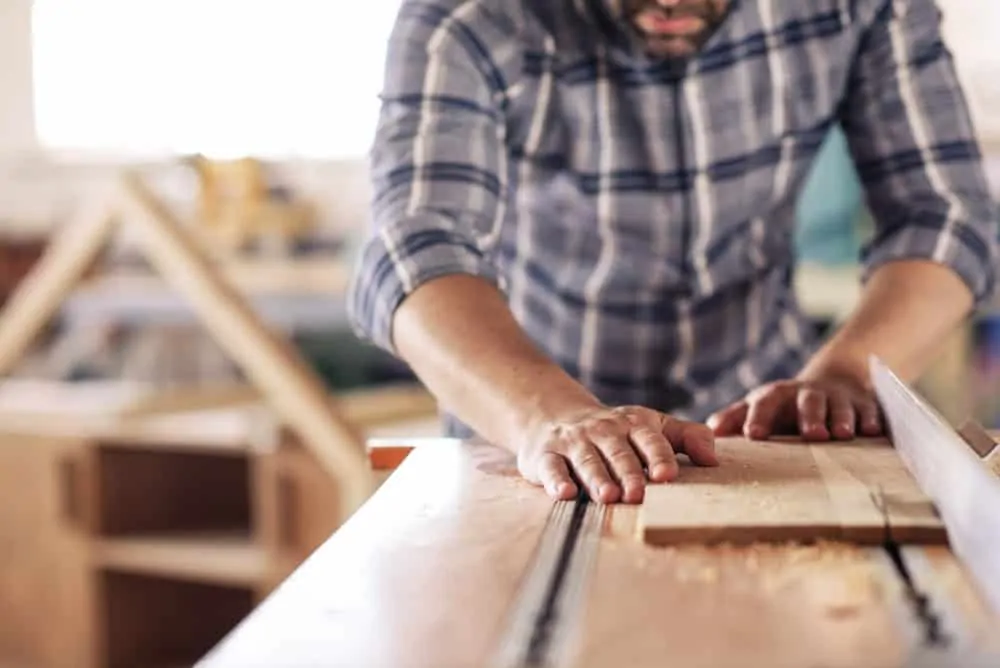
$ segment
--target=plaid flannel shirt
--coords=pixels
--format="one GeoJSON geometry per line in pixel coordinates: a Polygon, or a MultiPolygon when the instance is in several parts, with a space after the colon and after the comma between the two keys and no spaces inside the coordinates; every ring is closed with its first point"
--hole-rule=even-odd
{"type": "Polygon", "coordinates": [[[932,259],[955,270],[981,302],[991,293],[997,257],[997,212],[990,198],[967,108],[939,29],[939,12],[932,0],[734,0],[725,20],[697,55],[680,64],[646,58],[624,22],[615,19],[615,0],[405,0],[390,38],[379,126],[370,158],[374,189],[373,226],[359,259],[348,306],[356,331],[391,352],[392,313],[407,295],[433,277],[455,273],[478,275],[500,286],[525,332],[560,365],[608,403],[647,405],[698,420],[764,382],[795,375],[813,349],[813,334],[792,293],[794,204],[817,151],[834,123],[843,127],[877,227],[861,258],[867,276],[881,264],[903,258],[932,259]]]}

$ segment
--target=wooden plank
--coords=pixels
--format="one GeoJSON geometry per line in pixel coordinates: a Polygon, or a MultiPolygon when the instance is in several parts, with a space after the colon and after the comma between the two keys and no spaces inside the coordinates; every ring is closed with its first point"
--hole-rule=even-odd
{"type": "Polygon", "coordinates": [[[19,284],[0,312],[0,375],[8,375],[37,337],[75,285],[94,263],[108,239],[114,226],[113,215],[105,195],[102,193],[80,210],[79,214],[57,233],[41,258],[19,284]]]}
{"type": "Polygon", "coordinates": [[[421,667],[488,665],[510,604],[519,587],[552,505],[543,491],[519,478],[511,455],[490,447],[468,445],[445,439],[438,444],[417,447],[371,499],[199,665],[209,668],[310,665],[421,667]]]}
{"type": "Polygon", "coordinates": [[[922,492],[894,449],[884,440],[857,440],[849,442],[809,446],[841,526],[841,538],[860,544],[877,545],[885,540],[884,525],[887,513],[893,541],[901,543],[944,544],[948,541],[946,531],[929,498],[922,492]],[[872,492],[876,494],[875,514],[872,513],[872,492]],[[852,511],[850,515],[842,511],[849,506],[852,511]]]}
{"type": "Polygon", "coordinates": [[[898,582],[879,552],[836,543],[801,546],[777,545],[655,548],[621,536],[604,538],[591,583],[575,664],[579,668],[619,665],[735,668],[743,666],[793,667],[822,665],[827,668],[872,668],[901,665],[910,642],[898,625],[898,582]]]}
{"type": "Polygon", "coordinates": [[[684,467],[678,480],[668,484],[649,486],[641,514],[643,540],[652,544],[698,543],[702,544],[834,540],[848,540],[864,544],[881,544],[885,538],[885,509],[893,528],[893,538],[905,542],[945,543],[946,534],[929,501],[924,497],[890,445],[882,440],[862,440],[809,446],[786,440],[756,442],[732,437],[716,442],[721,464],[718,468],[684,467]]]}

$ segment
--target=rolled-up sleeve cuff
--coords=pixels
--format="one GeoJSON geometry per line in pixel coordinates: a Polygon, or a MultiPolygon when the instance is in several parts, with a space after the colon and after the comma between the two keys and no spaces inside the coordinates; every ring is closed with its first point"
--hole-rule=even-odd
{"type": "Polygon", "coordinates": [[[435,278],[452,274],[474,275],[498,286],[498,273],[494,265],[468,236],[429,222],[410,220],[405,223],[382,231],[369,239],[363,249],[349,289],[348,316],[355,333],[387,351],[396,354],[392,339],[392,323],[395,312],[404,299],[423,284],[435,278]]]}
{"type": "Polygon", "coordinates": [[[965,223],[957,223],[946,229],[940,225],[932,226],[909,225],[903,226],[868,247],[862,257],[863,271],[863,280],[867,281],[876,270],[886,264],[894,261],[920,259],[936,262],[953,270],[963,281],[973,294],[977,307],[982,305],[993,297],[995,282],[995,269],[997,257],[997,241],[984,235],[983,231],[965,223]]]}

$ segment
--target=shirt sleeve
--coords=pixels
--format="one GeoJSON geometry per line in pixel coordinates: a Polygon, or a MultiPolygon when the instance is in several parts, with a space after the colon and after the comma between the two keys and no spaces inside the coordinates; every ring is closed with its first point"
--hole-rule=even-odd
{"type": "Polygon", "coordinates": [[[500,37],[497,26],[474,14],[479,3],[406,2],[397,18],[388,47],[380,115],[370,160],[373,195],[371,227],[360,252],[348,296],[348,313],[354,332],[393,353],[392,320],[396,309],[408,295],[430,279],[448,274],[475,275],[497,284],[497,271],[489,255],[502,220],[507,193],[503,107],[508,83],[490,48],[500,37]]]}
{"type": "Polygon", "coordinates": [[[866,280],[878,266],[899,259],[929,259],[951,268],[963,279],[981,305],[993,292],[998,240],[998,212],[990,193],[968,108],[948,50],[941,35],[941,15],[933,0],[887,0],[861,43],[840,117],[875,221],[875,236],[865,248],[862,258],[866,280]]]}

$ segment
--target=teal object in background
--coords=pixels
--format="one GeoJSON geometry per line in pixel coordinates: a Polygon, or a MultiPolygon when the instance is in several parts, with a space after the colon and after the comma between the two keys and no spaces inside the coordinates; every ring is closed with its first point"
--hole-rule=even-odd
{"type": "Polygon", "coordinates": [[[861,244],[861,228],[865,213],[862,186],[848,149],[846,139],[839,126],[835,126],[828,135],[817,155],[796,207],[795,249],[799,261],[827,265],[840,266],[858,263],[861,244]]]}

